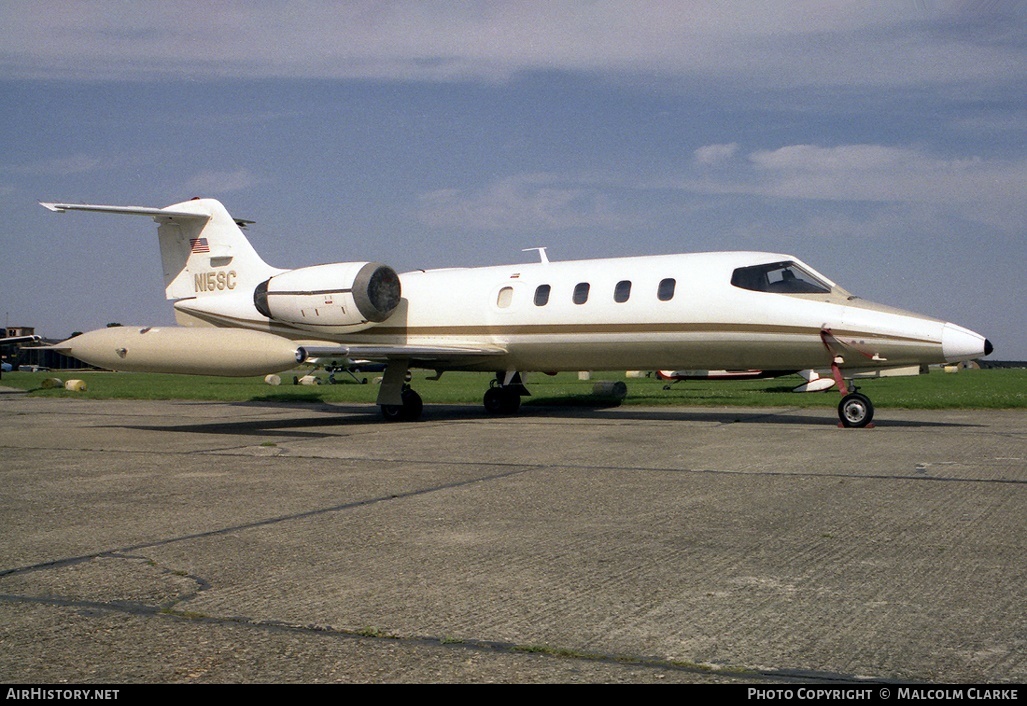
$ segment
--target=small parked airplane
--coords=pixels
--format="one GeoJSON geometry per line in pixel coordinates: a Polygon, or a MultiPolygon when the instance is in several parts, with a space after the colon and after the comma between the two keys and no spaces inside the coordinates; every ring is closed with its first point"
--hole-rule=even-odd
{"type": "Polygon", "coordinates": [[[16,336],[0,338],[0,345],[18,344],[25,343],[39,343],[43,339],[38,335],[26,335],[24,336],[16,336]]]}
{"type": "Polygon", "coordinates": [[[422,398],[406,384],[409,368],[485,371],[497,373],[483,399],[489,413],[512,413],[519,408],[527,371],[658,369],[794,371],[828,370],[843,394],[838,413],[843,426],[866,427],[874,413],[869,398],[847,389],[844,378],[858,372],[890,367],[963,361],[991,354],[992,344],[982,336],[958,325],[861,300],[790,255],[756,252],[723,252],[551,262],[540,249],[540,262],[498,266],[417,271],[400,274],[378,262],[343,262],[283,271],[264,262],[240,230],[250,221],[235,220],[216,199],[195,199],[163,208],[51,203],[40,204],[56,213],[71,210],[149,216],[157,223],[167,298],[173,300],[178,327],[116,327],[87,332],[52,347],[95,366],[119,370],[242,376],[280,372],[312,359],[347,358],[388,363],[376,402],[387,420],[416,420],[422,412],[422,398]]]}
{"type": "MultiPolygon", "coordinates": [[[[23,336],[0,337],[0,346],[12,345],[16,345],[24,343],[38,343],[42,341],[41,337],[37,335],[27,335],[23,336]]],[[[14,367],[14,363],[0,362],[0,375],[4,372],[12,372],[14,367]]]]}

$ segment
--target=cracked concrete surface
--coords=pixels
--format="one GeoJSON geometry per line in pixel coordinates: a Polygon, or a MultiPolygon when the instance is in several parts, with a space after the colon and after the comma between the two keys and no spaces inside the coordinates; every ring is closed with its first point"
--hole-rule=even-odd
{"type": "Polygon", "coordinates": [[[352,406],[90,401],[9,396],[0,399],[0,518],[0,679],[9,682],[521,682],[872,681],[1021,682],[1027,677],[1027,619],[1023,613],[1027,544],[1024,535],[1027,415],[1017,411],[889,411],[873,430],[837,430],[830,410],[535,409],[513,418],[484,418],[468,407],[430,407],[425,422],[380,425],[372,408],[352,406]]]}

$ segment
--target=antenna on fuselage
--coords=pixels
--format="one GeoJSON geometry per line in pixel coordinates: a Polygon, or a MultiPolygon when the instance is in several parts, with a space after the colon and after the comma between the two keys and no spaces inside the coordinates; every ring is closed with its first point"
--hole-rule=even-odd
{"type": "Polygon", "coordinates": [[[546,253],[547,247],[533,247],[529,248],[522,249],[522,252],[537,251],[540,257],[541,264],[549,264],[549,260],[546,253]]]}

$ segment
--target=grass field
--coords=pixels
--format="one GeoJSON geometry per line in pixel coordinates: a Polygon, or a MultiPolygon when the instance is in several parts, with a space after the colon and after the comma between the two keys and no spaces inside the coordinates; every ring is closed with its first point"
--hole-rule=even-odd
{"type": "MultiPolygon", "coordinates": [[[[374,403],[377,392],[373,374],[368,384],[358,384],[344,375],[337,375],[340,384],[311,386],[292,385],[293,374],[283,373],[281,386],[270,386],[260,378],[229,378],[158,374],[65,371],[32,373],[18,372],[4,374],[0,385],[28,390],[32,396],[75,397],[94,399],[172,399],[238,401],[288,401],[374,403]],[[88,388],[82,392],[43,388],[45,379],[84,379],[88,388]]],[[[591,395],[596,380],[621,380],[627,383],[628,395],[620,404],[658,406],[665,405],[835,407],[841,398],[837,392],[798,394],[789,391],[803,380],[796,376],[768,380],[711,382],[697,381],[680,382],[665,391],[663,382],[654,378],[628,379],[622,374],[595,374],[592,381],[579,381],[576,373],[562,373],[552,377],[539,374],[530,375],[527,383],[532,396],[523,400],[525,405],[599,405],[611,402],[591,395]]],[[[859,380],[860,391],[869,396],[878,408],[946,409],[955,408],[1027,408],[1027,369],[997,369],[993,370],[964,370],[954,374],[937,371],[921,376],[859,380]]],[[[427,373],[415,371],[412,384],[427,404],[479,404],[492,376],[482,373],[447,372],[439,381],[425,380],[427,373]]]]}

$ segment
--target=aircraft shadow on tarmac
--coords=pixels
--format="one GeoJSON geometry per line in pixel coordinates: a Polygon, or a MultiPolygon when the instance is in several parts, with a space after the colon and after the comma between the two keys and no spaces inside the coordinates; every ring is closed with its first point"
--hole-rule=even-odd
{"type": "MultiPolygon", "coordinates": [[[[421,420],[410,424],[467,421],[501,423],[529,422],[536,419],[557,420],[589,419],[598,421],[673,422],[726,425],[730,424],[797,425],[828,429],[838,426],[829,409],[798,412],[797,408],[740,408],[736,410],[688,408],[634,408],[601,403],[592,406],[577,404],[571,406],[545,405],[526,405],[514,416],[494,416],[486,414],[478,406],[462,405],[427,405],[421,420]]],[[[319,415],[284,419],[264,419],[167,425],[117,425],[124,428],[141,430],[230,435],[265,435],[271,432],[299,438],[323,438],[332,435],[316,429],[373,425],[394,428],[382,421],[377,407],[371,405],[247,402],[229,404],[270,409],[294,409],[315,412],[319,415]]],[[[969,428],[981,426],[973,423],[898,419],[884,416],[874,422],[878,428],[969,428]]],[[[860,433],[860,429],[850,429],[851,433],[860,433]]]]}

